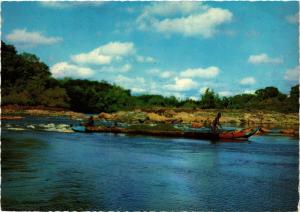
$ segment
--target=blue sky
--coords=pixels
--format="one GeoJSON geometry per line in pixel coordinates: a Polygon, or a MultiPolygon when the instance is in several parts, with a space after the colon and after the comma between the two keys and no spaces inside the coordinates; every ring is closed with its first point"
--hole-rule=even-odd
{"type": "Polygon", "coordinates": [[[96,80],[104,80],[132,90],[132,94],[153,93],[167,96],[174,95],[180,98],[189,98],[198,99],[201,94],[207,87],[212,89],[221,96],[235,95],[241,93],[252,93],[257,89],[269,86],[275,86],[285,93],[289,93],[290,87],[298,83],[299,74],[298,55],[298,14],[299,7],[297,2],[211,2],[206,2],[2,2],[2,38],[6,43],[15,45],[18,51],[34,53],[49,66],[53,76],[57,78],[69,77],[96,80]]]}

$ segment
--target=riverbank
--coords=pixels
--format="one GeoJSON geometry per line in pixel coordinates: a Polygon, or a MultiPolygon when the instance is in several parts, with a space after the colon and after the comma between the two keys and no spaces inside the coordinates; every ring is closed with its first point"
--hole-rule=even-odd
{"type": "Polygon", "coordinates": [[[198,123],[198,127],[203,126],[212,122],[218,112],[222,112],[222,116],[220,120],[222,123],[239,124],[258,125],[263,124],[286,125],[298,125],[299,121],[299,117],[298,113],[293,113],[287,114],[271,111],[247,110],[237,110],[233,109],[223,110],[209,109],[205,110],[197,109],[199,110],[176,109],[161,109],[156,109],[143,110],[125,111],[121,111],[114,113],[109,114],[107,113],[100,113],[98,118],[103,119],[124,121],[131,122],[141,123],[148,122],[177,123],[193,124],[196,126],[198,123]]]}
{"type": "Polygon", "coordinates": [[[25,116],[63,116],[71,118],[69,119],[79,120],[86,119],[87,116],[85,114],[68,110],[67,110],[63,108],[57,108],[38,106],[23,106],[13,105],[9,105],[7,106],[2,106],[1,109],[1,120],[16,120],[21,119],[25,116]]]}
{"type": "MultiPolygon", "coordinates": [[[[205,110],[199,109],[194,110],[190,109],[175,108],[171,109],[161,108],[142,109],[138,109],[131,111],[120,111],[113,113],[102,113],[93,115],[95,120],[104,120],[132,124],[151,124],[155,123],[168,124],[184,124],[189,125],[194,128],[207,127],[213,120],[219,111],[223,114],[220,120],[222,124],[241,126],[259,126],[263,127],[263,132],[267,133],[272,128],[280,128],[283,134],[298,134],[299,130],[299,113],[294,113],[286,114],[273,111],[251,110],[243,110],[231,109],[223,110],[209,109],[205,110]]],[[[59,108],[10,106],[3,106],[1,120],[16,120],[21,119],[26,116],[62,116],[67,117],[73,120],[85,120],[90,116],[86,114],[67,110],[59,108]]]]}

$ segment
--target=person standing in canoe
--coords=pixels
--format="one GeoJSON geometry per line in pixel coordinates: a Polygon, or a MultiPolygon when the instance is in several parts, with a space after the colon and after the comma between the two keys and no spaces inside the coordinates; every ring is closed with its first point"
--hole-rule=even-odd
{"type": "Polygon", "coordinates": [[[218,129],[218,125],[219,126],[222,128],[221,124],[220,126],[220,121],[219,121],[221,117],[221,112],[218,112],[217,115],[213,121],[211,125],[211,130],[212,128],[213,133],[216,133],[218,129]]]}

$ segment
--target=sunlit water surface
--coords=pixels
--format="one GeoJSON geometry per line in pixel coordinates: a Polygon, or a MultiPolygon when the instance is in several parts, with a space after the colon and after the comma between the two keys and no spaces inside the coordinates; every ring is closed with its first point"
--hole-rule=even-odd
{"type": "MultiPolygon", "coordinates": [[[[1,198],[2,210],[212,210],[216,211],[225,210],[245,210],[249,211],[266,210],[296,210],[298,201],[298,138],[294,138],[279,136],[254,136],[249,141],[238,143],[213,142],[202,140],[159,138],[152,137],[116,135],[107,133],[101,134],[65,133],[38,131],[10,131],[2,128],[2,177],[1,198]]],[[[40,120],[34,122],[45,123],[45,119],[40,120]]]]}

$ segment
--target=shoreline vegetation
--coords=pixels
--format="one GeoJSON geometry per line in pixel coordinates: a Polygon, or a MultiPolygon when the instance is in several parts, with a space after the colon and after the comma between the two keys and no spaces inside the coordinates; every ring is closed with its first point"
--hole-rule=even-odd
{"type": "Polygon", "coordinates": [[[102,120],[141,125],[156,123],[169,124],[186,124],[194,128],[208,127],[218,112],[222,113],[221,123],[237,126],[264,126],[266,132],[274,126],[284,128],[291,133],[298,134],[299,122],[299,85],[292,86],[288,94],[281,93],[277,88],[272,86],[256,90],[254,94],[239,94],[227,97],[221,97],[208,87],[205,92],[199,95],[199,100],[185,99],[179,99],[174,96],[166,96],[151,94],[132,95],[131,91],[105,81],[94,81],[83,79],[75,79],[69,78],[57,79],[53,77],[48,66],[35,55],[28,53],[18,53],[13,45],[5,44],[2,40],[1,45],[2,76],[1,99],[1,120],[16,120],[21,119],[25,116],[66,116],[74,120],[84,120],[88,118],[88,114],[94,114],[95,120],[102,120]]]}

